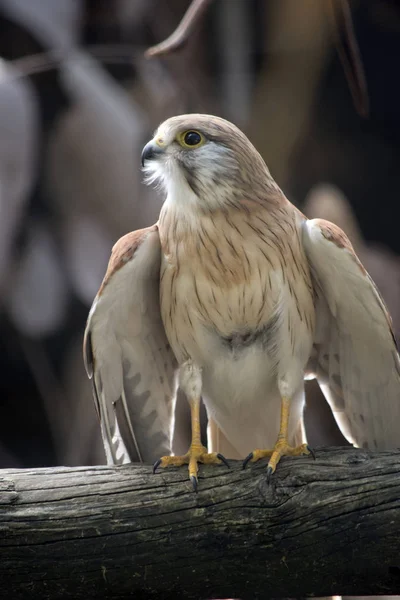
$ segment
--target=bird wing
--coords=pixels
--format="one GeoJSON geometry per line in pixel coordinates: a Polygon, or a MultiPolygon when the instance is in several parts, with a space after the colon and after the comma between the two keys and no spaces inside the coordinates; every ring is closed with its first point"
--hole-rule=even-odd
{"type": "Polygon", "coordinates": [[[307,370],[307,375],[316,377],[342,432],[349,441],[360,447],[383,450],[392,449],[400,445],[400,362],[391,326],[391,320],[379,292],[357,257],[348,239],[341,229],[327,221],[315,219],[303,222],[303,243],[314,283],[316,312],[316,326],[313,351],[307,370]]]}
{"type": "Polygon", "coordinates": [[[87,372],[93,383],[95,403],[99,417],[108,464],[113,464],[137,461],[143,462],[152,461],[171,451],[171,431],[177,362],[167,340],[161,317],[159,301],[159,283],[161,252],[158,229],[156,225],[149,228],[133,232],[120,239],[114,246],[106,275],[90,311],[84,337],[84,359],[87,372]]]}

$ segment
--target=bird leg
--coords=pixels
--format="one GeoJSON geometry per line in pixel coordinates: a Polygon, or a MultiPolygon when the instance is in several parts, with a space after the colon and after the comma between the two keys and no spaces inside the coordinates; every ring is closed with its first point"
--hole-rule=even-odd
{"type": "Polygon", "coordinates": [[[282,397],[281,404],[281,411],[280,428],[277,440],[274,449],[256,449],[247,456],[243,464],[243,468],[245,468],[249,461],[254,462],[266,457],[270,457],[267,473],[268,477],[275,472],[276,467],[282,456],[297,456],[312,453],[307,444],[303,444],[297,447],[291,447],[288,443],[288,428],[290,409],[290,400],[286,397],[282,397]]]}
{"type": "Polygon", "coordinates": [[[176,466],[181,466],[188,463],[189,477],[196,492],[197,486],[198,463],[209,464],[221,464],[221,461],[229,467],[225,458],[221,454],[214,452],[209,454],[207,448],[201,443],[200,410],[201,386],[202,382],[201,377],[201,370],[188,360],[181,368],[180,375],[180,386],[186,394],[188,398],[191,410],[191,419],[192,439],[191,444],[187,453],[181,456],[165,456],[159,459],[154,465],[153,472],[159,467],[176,466]]]}

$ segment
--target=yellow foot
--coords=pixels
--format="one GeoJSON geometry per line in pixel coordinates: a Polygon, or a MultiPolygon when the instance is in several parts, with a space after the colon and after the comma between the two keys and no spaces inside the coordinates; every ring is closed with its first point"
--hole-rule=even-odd
{"type": "Polygon", "coordinates": [[[255,462],[266,457],[271,457],[268,464],[267,475],[268,480],[275,471],[276,467],[282,456],[296,456],[310,454],[315,458],[314,454],[307,444],[303,444],[295,448],[290,446],[284,441],[280,440],[276,444],[273,450],[263,449],[256,449],[247,456],[243,463],[243,468],[245,468],[250,461],[255,462]]]}
{"type": "Polygon", "coordinates": [[[197,480],[198,467],[198,463],[209,464],[219,464],[224,463],[229,469],[229,465],[224,456],[218,453],[208,453],[207,448],[201,445],[192,445],[187,453],[182,456],[165,456],[156,461],[153,467],[153,472],[154,474],[159,466],[164,468],[170,466],[181,466],[188,463],[189,477],[193,486],[193,490],[197,492],[198,478],[197,480]]]}

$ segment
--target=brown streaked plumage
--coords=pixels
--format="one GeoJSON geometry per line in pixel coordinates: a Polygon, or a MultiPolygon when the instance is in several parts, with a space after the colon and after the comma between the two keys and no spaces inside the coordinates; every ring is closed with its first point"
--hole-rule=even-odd
{"type": "Polygon", "coordinates": [[[382,449],[396,447],[400,441],[400,378],[399,359],[390,328],[390,319],[377,291],[344,233],[331,223],[320,220],[308,221],[284,196],[258,153],[240,130],[226,120],[207,115],[182,115],[165,121],[142,153],[147,179],[160,181],[167,193],[157,226],[127,235],[115,245],[107,274],[90,313],[86,337],[100,411],[103,433],[110,461],[117,462],[119,451],[125,459],[155,459],[161,446],[167,449],[160,465],[188,463],[193,486],[197,487],[197,462],[220,462],[220,457],[202,446],[199,434],[199,402],[202,395],[213,424],[210,449],[243,457],[256,447],[248,458],[254,460],[269,456],[269,473],[274,471],[281,456],[307,453],[302,425],[304,397],[304,376],[317,378],[346,437],[358,445],[382,449]],[[181,457],[169,457],[167,439],[172,417],[172,398],[175,394],[174,371],[180,391],[185,393],[191,405],[193,437],[189,452],[181,457]],[[151,444],[151,437],[161,434],[162,444],[151,444]],[[130,388],[129,376],[140,388],[130,388]]]}

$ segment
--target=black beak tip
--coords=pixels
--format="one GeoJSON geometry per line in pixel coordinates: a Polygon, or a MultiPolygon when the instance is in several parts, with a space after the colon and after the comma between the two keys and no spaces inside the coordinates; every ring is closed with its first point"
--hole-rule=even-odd
{"type": "Polygon", "coordinates": [[[152,141],[149,141],[144,147],[141,156],[141,163],[143,168],[145,164],[145,161],[153,159],[161,152],[161,149],[157,148],[152,141]]]}
{"type": "Polygon", "coordinates": [[[141,155],[141,163],[142,167],[144,167],[145,161],[147,157],[148,149],[148,144],[146,144],[143,149],[141,155]]]}

